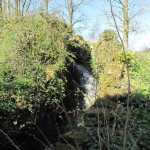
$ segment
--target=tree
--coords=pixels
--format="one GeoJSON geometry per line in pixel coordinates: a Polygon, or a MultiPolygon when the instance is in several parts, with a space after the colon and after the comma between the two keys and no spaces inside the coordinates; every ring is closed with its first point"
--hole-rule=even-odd
{"type": "MultiPolygon", "coordinates": [[[[130,116],[130,110],[129,106],[130,100],[130,90],[131,86],[130,83],[130,79],[129,66],[126,54],[126,50],[127,50],[125,46],[126,46],[124,42],[126,42],[122,40],[119,30],[115,17],[113,9],[112,0],[109,0],[111,12],[111,16],[112,15],[116,30],[118,35],[121,42],[122,47],[123,51],[124,59],[125,59],[126,69],[127,74],[128,86],[128,92],[127,101],[126,108],[127,110],[125,123],[124,130],[124,136],[123,145],[122,149],[125,150],[126,150],[127,140],[127,133],[130,116]]],[[[125,37],[128,43],[128,32],[129,31],[125,31],[128,30],[128,5],[128,0],[124,0],[124,13],[127,13],[127,14],[124,14],[125,21],[124,22],[124,26],[127,28],[123,31],[126,32],[127,35],[124,36],[127,36],[127,37],[125,37]]],[[[118,1],[121,2],[120,0],[118,1]]],[[[126,44],[128,44],[127,42],[126,44]]]]}
{"type": "Polygon", "coordinates": [[[2,6],[2,0],[0,0],[0,21],[3,17],[2,6]]]}
{"type": "Polygon", "coordinates": [[[45,1],[46,11],[48,14],[48,8],[49,10],[48,3],[49,5],[49,0],[43,0],[45,1]]]}
{"type": "Polygon", "coordinates": [[[125,49],[126,50],[130,49],[129,48],[129,17],[128,14],[129,16],[128,12],[129,14],[128,8],[129,10],[128,4],[128,0],[124,0],[124,2],[123,4],[121,0],[119,0],[118,3],[120,3],[123,7],[123,41],[125,49]]]}
{"type": "Polygon", "coordinates": [[[26,3],[27,0],[23,0],[25,1],[22,1],[22,8],[21,15],[24,16],[24,11],[26,3]]]}
{"type": "Polygon", "coordinates": [[[73,15],[74,11],[73,6],[73,1],[71,0],[66,0],[67,12],[68,10],[69,18],[69,27],[72,32],[73,24],[73,15]]]}
{"type": "Polygon", "coordinates": [[[27,0],[29,1],[25,0],[23,2],[22,0],[22,5],[21,9],[22,7],[21,14],[22,16],[26,15],[24,14],[27,13],[31,4],[31,0],[27,0]],[[25,6],[26,7],[26,11],[25,8],[25,6]],[[26,5],[27,5],[28,6],[26,6],[26,5]]]}
{"type": "Polygon", "coordinates": [[[74,15],[74,14],[78,8],[82,5],[85,0],[81,0],[75,3],[75,0],[65,0],[66,4],[67,11],[69,15],[69,26],[71,33],[73,30],[73,25],[78,22],[81,22],[81,20],[77,20],[74,22],[73,23],[74,15]]]}
{"type": "Polygon", "coordinates": [[[15,12],[16,16],[18,16],[20,12],[20,0],[15,0],[15,12]]]}
{"type": "Polygon", "coordinates": [[[10,17],[10,0],[4,0],[6,1],[2,1],[2,2],[1,5],[2,3],[1,13],[4,18],[7,19],[10,17]]]}
{"type": "MultiPolygon", "coordinates": [[[[132,32],[137,32],[139,29],[139,24],[137,27],[137,16],[143,15],[146,10],[146,6],[148,3],[149,2],[145,2],[145,6],[142,2],[141,4],[141,0],[137,1],[133,0],[115,0],[113,1],[112,2],[112,6],[114,14],[114,16],[116,20],[118,27],[119,32],[123,35],[123,41],[125,49],[125,50],[129,50],[129,34],[132,32]]],[[[113,18],[112,15],[108,13],[106,13],[107,17],[108,20],[111,25],[115,27],[113,23],[112,25],[113,20],[112,22],[113,18]]]]}
{"type": "Polygon", "coordinates": [[[7,19],[10,18],[10,0],[6,0],[6,15],[7,13],[6,17],[7,19]]]}
{"type": "Polygon", "coordinates": [[[123,6],[124,12],[124,16],[123,31],[123,39],[125,50],[128,50],[129,48],[129,41],[128,43],[129,39],[129,24],[128,9],[128,0],[124,0],[124,8],[123,6]]]}
{"type": "Polygon", "coordinates": [[[31,0],[29,0],[28,3],[27,7],[26,12],[27,13],[31,4],[31,0]]]}

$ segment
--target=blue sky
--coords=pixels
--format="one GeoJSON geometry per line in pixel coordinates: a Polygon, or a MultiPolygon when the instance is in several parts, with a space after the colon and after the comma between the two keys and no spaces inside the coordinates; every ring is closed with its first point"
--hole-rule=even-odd
{"type": "MultiPolygon", "coordinates": [[[[133,10],[134,8],[134,12],[135,14],[138,10],[142,10],[143,7],[144,11],[143,13],[142,11],[142,15],[137,16],[133,21],[134,25],[136,22],[136,25],[138,29],[136,32],[130,34],[129,37],[129,44],[131,49],[137,51],[135,50],[140,50],[146,47],[150,47],[150,5],[148,5],[148,3],[150,4],[150,0],[138,0],[137,6],[132,9],[133,10]],[[143,3],[140,3],[141,2],[143,3]]],[[[108,2],[105,0],[93,0],[93,4],[88,6],[86,6],[85,11],[86,9],[86,14],[88,14],[89,18],[89,20],[87,20],[87,26],[88,28],[80,34],[83,35],[85,39],[88,39],[89,37],[90,30],[94,28],[95,26],[95,31],[97,31],[97,36],[102,33],[105,29],[115,29],[107,23],[109,22],[104,14],[105,11],[109,13],[110,12],[110,8],[108,2]]],[[[131,3],[132,0],[128,1],[131,3]]],[[[119,25],[119,22],[118,23],[119,25]]]]}
{"type": "MultiPolygon", "coordinates": [[[[83,6],[82,4],[80,7],[77,11],[74,16],[74,20],[76,20],[81,15],[84,20],[84,21],[75,25],[74,28],[76,32],[77,33],[81,35],[88,41],[91,37],[95,36],[95,40],[105,29],[114,29],[108,22],[105,12],[110,13],[110,8],[109,4],[107,0],[84,0],[86,1],[83,6]]],[[[145,47],[150,47],[150,0],[129,0],[129,5],[133,1],[137,4],[132,6],[130,13],[133,9],[135,13],[136,12],[143,7],[144,8],[144,12],[133,20],[133,23],[137,25],[135,26],[138,27],[138,31],[135,33],[131,33],[129,37],[130,48],[133,50],[140,50],[144,48],[145,47]]],[[[50,10],[59,10],[61,15],[62,16],[67,19],[66,10],[64,4],[65,0],[50,0],[49,6],[50,10]]],[[[39,3],[36,3],[37,7],[39,5],[40,7],[40,0],[39,3]]],[[[81,0],[74,0],[75,3],[81,0]]],[[[120,25],[119,21],[118,20],[118,25],[120,25]]],[[[35,1],[37,0],[33,0],[33,2],[35,1]]],[[[117,10],[116,13],[118,13],[117,10]]],[[[113,23],[112,20],[111,23],[113,23]]]]}
{"type": "MultiPolygon", "coordinates": [[[[150,4],[150,1],[148,0],[141,0],[142,3],[140,3],[140,0],[138,0],[137,6],[132,9],[133,10],[134,8],[134,13],[135,13],[139,10],[144,9],[144,12],[142,12],[142,15],[137,16],[133,21],[134,25],[136,22],[136,25],[138,29],[136,32],[130,33],[129,37],[129,41],[130,49],[135,50],[135,51],[140,50],[146,47],[150,47],[150,6],[148,3],[150,4]],[[149,7],[147,7],[148,5],[149,7]]],[[[89,37],[90,30],[94,28],[94,26],[97,33],[96,37],[97,36],[102,33],[105,29],[114,29],[108,22],[107,17],[106,19],[105,11],[109,13],[110,12],[110,8],[108,2],[103,0],[93,0],[93,6],[87,6],[86,11],[89,17],[89,20],[87,20],[89,28],[81,33],[85,39],[88,39],[89,37]]],[[[131,4],[131,0],[129,1],[131,4]]],[[[119,21],[118,24],[119,26],[119,21]]]]}

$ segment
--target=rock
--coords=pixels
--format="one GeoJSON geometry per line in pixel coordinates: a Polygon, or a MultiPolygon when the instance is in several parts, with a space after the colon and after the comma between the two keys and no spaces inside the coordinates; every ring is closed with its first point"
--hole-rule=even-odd
{"type": "MultiPolygon", "coordinates": [[[[75,134],[78,144],[81,145],[86,141],[83,141],[87,138],[88,134],[86,131],[86,128],[82,127],[78,127],[74,129],[75,134]]],[[[70,144],[75,145],[74,137],[71,131],[68,132],[63,135],[62,135],[64,139],[70,143],[70,144]]],[[[61,137],[60,143],[61,142],[65,142],[61,137]]]]}
{"type": "Polygon", "coordinates": [[[65,144],[57,142],[56,145],[56,146],[55,150],[69,150],[74,149],[72,148],[76,149],[73,147],[74,148],[70,147],[73,145],[65,144]]]}

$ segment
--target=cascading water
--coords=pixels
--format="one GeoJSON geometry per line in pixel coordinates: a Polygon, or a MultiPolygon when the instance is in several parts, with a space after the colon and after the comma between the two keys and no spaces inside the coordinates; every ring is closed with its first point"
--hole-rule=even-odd
{"type": "Polygon", "coordinates": [[[83,66],[79,64],[75,63],[74,68],[76,72],[77,76],[78,74],[78,79],[79,85],[83,88],[85,92],[84,99],[84,106],[82,106],[86,109],[90,107],[95,101],[96,84],[96,80],[88,70],[83,66]]]}

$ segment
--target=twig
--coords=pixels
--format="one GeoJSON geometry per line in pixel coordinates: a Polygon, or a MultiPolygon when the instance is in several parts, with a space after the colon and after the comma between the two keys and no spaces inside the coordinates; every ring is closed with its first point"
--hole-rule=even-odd
{"type": "Polygon", "coordinates": [[[26,14],[28,12],[31,2],[31,0],[29,0],[28,5],[26,10],[26,14]]]}
{"type": "Polygon", "coordinates": [[[0,131],[3,135],[7,136],[6,137],[10,142],[17,150],[21,150],[12,140],[4,131],[0,129],[0,131]]]}
{"type": "Polygon", "coordinates": [[[61,107],[65,114],[69,123],[69,125],[71,129],[71,131],[73,135],[76,147],[77,147],[77,150],[80,150],[79,144],[78,144],[75,132],[72,125],[71,121],[68,115],[63,102],[62,103],[62,107],[61,107]]]}
{"type": "Polygon", "coordinates": [[[45,135],[39,127],[35,124],[34,124],[43,136],[48,143],[52,150],[54,150],[51,144],[45,135]]]}
{"type": "Polygon", "coordinates": [[[59,131],[58,127],[57,125],[57,130],[62,139],[74,150],[75,150],[71,144],[61,135],[59,131]]]}
{"type": "Polygon", "coordinates": [[[125,60],[126,67],[127,71],[128,83],[128,89],[127,104],[127,110],[126,117],[125,126],[124,137],[123,146],[123,150],[127,149],[126,148],[127,133],[127,131],[129,120],[130,111],[129,109],[130,95],[130,77],[129,70],[129,66],[126,55],[125,48],[123,41],[119,32],[119,31],[116,21],[113,10],[112,4],[112,0],[109,0],[110,4],[111,13],[113,18],[114,23],[116,28],[116,30],[120,39],[123,50],[123,52],[125,60]]]}
{"type": "MultiPolygon", "coordinates": [[[[102,150],[101,146],[101,142],[100,129],[100,115],[97,103],[96,102],[97,112],[97,119],[98,123],[97,132],[99,145],[99,149],[102,150]]],[[[95,102],[97,98],[97,93],[98,87],[97,89],[98,84],[97,79],[96,77],[96,83],[95,96],[95,102]]],[[[96,67],[97,69],[97,73],[98,71],[98,67],[96,67]]]]}
{"type": "Polygon", "coordinates": [[[73,128],[72,123],[69,117],[66,109],[63,102],[62,92],[60,88],[62,86],[58,85],[59,92],[60,96],[60,100],[62,103],[62,108],[60,105],[60,107],[64,112],[67,119],[72,133],[74,138],[75,143],[77,150],[80,150],[80,146],[79,146],[75,132],[73,128]]]}
{"type": "Polygon", "coordinates": [[[53,150],[50,148],[39,139],[34,136],[33,135],[34,139],[36,139],[38,141],[45,147],[49,150],[53,150]]]}
{"type": "Polygon", "coordinates": [[[106,130],[107,138],[107,147],[109,150],[110,145],[109,147],[110,143],[110,138],[109,129],[107,117],[105,108],[104,107],[102,100],[101,103],[103,111],[104,118],[104,122],[106,126],[106,130]]]}

